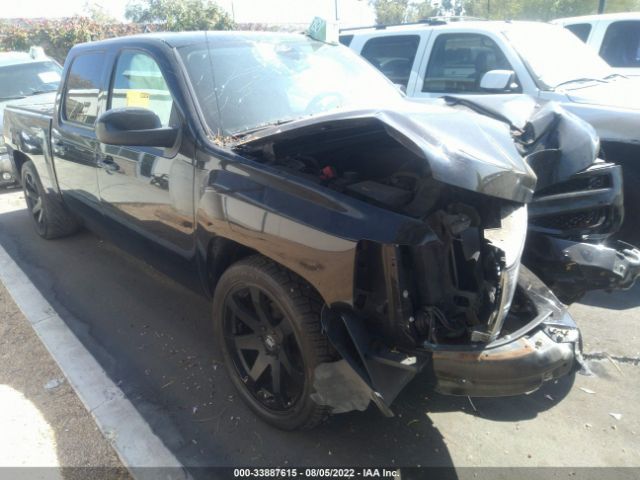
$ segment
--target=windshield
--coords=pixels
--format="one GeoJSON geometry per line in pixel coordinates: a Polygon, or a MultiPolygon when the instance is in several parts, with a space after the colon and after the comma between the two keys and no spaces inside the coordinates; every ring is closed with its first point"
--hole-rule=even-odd
{"type": "Polygon", "coordinates": [[[503,33],[510,41],[524,62],[527,63],[533,74],[545,88],[552,89],[571,81],[600,80],[614,73],[598,54],[588,47],[569,31],[559,26],[544,24],[514,24],[513,28],[509,29],[503,33]]]}
{"type": "Polygon", "coordinates": [[[263,34],[228,36],[211,34],[208,43],[180,48],[180,53],[186,66],[199,103],[211,131],[224,135],[236,135],[271,124],[283,122],[340,108],[379,105],[402,98],[401,92],[373,67],[345,47],[326,44],[301,35],[273,35],[263,34]]]}
{"type": "Polygon", "coordinates": [[[0,101],[4,99],[19,98],[35,94],[57,90],[59,84],[61,79],[61,67],[55,63],[50,61],[44,62],[31,62],[0,67],[0,101]]]}

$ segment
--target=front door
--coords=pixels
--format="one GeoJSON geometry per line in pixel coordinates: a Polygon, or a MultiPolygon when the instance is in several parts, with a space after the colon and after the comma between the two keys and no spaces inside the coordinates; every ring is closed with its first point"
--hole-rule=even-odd
{"type": "MultiPolygon", "coordinates": [[[[124,231],[132,231],[183,256],[188,256],[193,244],[192,235],[194,229],[193,192],[194,170],[191,156],[180,153],[179,144],[172,148],[116,146],[100,144],[98,154],[99,171],[98,178],[100,193],[105,214],[126,227],[124,231]]],[[[131,107],[148,108],[157,114],[163,127],[180,127],[182,120],[164,76],[158,64],[149,53],[139,50],[122,50],[116,59],[109,92],[108,109],[131,107]]]]}

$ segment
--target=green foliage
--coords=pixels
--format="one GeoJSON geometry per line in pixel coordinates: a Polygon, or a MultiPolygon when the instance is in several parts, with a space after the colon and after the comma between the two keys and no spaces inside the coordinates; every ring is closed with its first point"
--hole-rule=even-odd
{"type": "MultiPolygon", "coordinates": [[[[547,21],[557,18],[591,14],[597,13],[599,0],[441,0],[438,7],[434,8],[430,0],[417,1],[407,0],[369,0],[375,11],[377,24],[389,24],[415,21],[437,15],[446,16],[454,16],[463,15],[482,18],[502,20],[506,19],[547,21]]],[[[640,0],[606,0],[606,13],[640,10],[640,0]]]]}
{"type": "Polygon", "coordinates": [[[214,30],[226,30],[234,28],[234,23],[230,16],[220,7],[209,0],[133,0],[128,3],[125,12],[126,18],[137,23],[152,23],[162,25],[164,30],[173,31],[214,30]]]}
{"type": "Polygon", "coordinates": [[[92,19],[93,21],[104,24],[113,24],[118,23],[118,20],[113,16],[101,5],[95,2],[85,1],[84,7],[83,9],[84,15],[92,19]]]}
{"type": "Polygon", "coordinates": [[[369,0],[374,9],[376,14],[376,23],[382,25],[394,24],[406,22],[412,22],[427,18],[436,15],[437,11],[433,6],[430,0],[415,1],[405,0],[369,0]]]}
{"type": "MultiPolygon", "coordinates": [[[[103,24],[86,17],[77,16],[61,20],[26,20],[19,24],[5,23],[0,23],[0,49],[7,50],[27,51],[32,46],[42,46],[48,55],[63,63],[69,50],[76,44],[101,39],[140,33],[146,28],[144,25],[119,23],[115,24],[103,24]]],[[[155,30],[155,25],[150,27],[155,30]]]]}
{"type": "MultiPolygon", "coordinates": [[[[599,0],[463,0],[465,15],[501,20],[508,19],[548,21],[557,18],[593,14],[597,13],[599,0]]],[[[631,11],[640,9],[640,0],[606,0],[606,13],[631,11]]]]}

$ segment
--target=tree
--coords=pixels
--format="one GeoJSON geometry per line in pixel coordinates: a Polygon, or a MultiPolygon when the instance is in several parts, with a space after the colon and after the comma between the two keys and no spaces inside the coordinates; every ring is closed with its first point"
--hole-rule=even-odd
{"type": "MultiPolygon", "coordinates": [[[[463,3],[465,15],[498,20],[510,19],[547,21],[557,18],[593,14],[597,13],[598,5],[598,0],[464,0],[463,3]]],[[[607,0],[606,13],[631,11],[640,9],[640,0],[607,0]]]]}
{"type": "Polygon", "coordinates": [[[431,0],[412,1],[410,0],[370,0],[370,3],[374,8],[376,15],[376,23],[382,25],[394,24],[418,21],[433,16],[437,13],[437,9],[433,7],[431,0]]]}
{"type": "Polygon", "coordinates": [[[168,31],[217,30],[226,30],[234,28],[234,23],[230,16],[220,7],[209,0],[133,0],[127,4],[125,12],[126,18],[137,23],[151,23],[160,24],[168,31]]]}
{"type": "Polygon", "coordinates": [[[376,16],[376,23],[380,25],[384,25],[401,23],[406,20],[406,15],[409,4],[409,0],[371,0],[370,3],[374,8],[376,16]]]}
{"type": "Polygon", "coordinates": [[[117,19],[110,14],[103,6],[99,4],[94,2],[86,1],[83,8],[83,13],[92,20],[97,23],[102,24],[112,24],[119,23],[117,19]]]}

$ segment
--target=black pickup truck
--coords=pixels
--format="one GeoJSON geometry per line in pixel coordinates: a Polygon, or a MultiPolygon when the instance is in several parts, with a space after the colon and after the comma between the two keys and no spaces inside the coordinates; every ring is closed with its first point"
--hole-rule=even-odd
{"type": "Polygon", "coordinates": [[[628,288],[639,274],[640,252],[629,245],[609,239],[623,220],[622,181],[619,167],[597,159],[599,143],[590,126],[551,104],[532,111],[530,120],[520,126],[499,112],[465,100],[445,99],[440,105],[413,105],[377,71],[346,48],[317,41],[301,34],[221,33],[200,32],[129,37],[75,46],[68,56],[55,104],[39,103],[6,108],[3,136],[24,187],[29,212],[40,235],[48,239],[71,234],[84,224],[175,277],[198,285],[211,297],[214,328],[229,375],[245,401],[263,419],[283,429],[310,428],[332,413],[364,409],[372,402],[388,415],[395,396],[418,372],[431,370],[437,390],[445,394],[479,396],[514,395],[534,391],[544,382],[574,372],[580,362],[580,333],[562,302],[569,303],[591,288],[628,288]]]}

